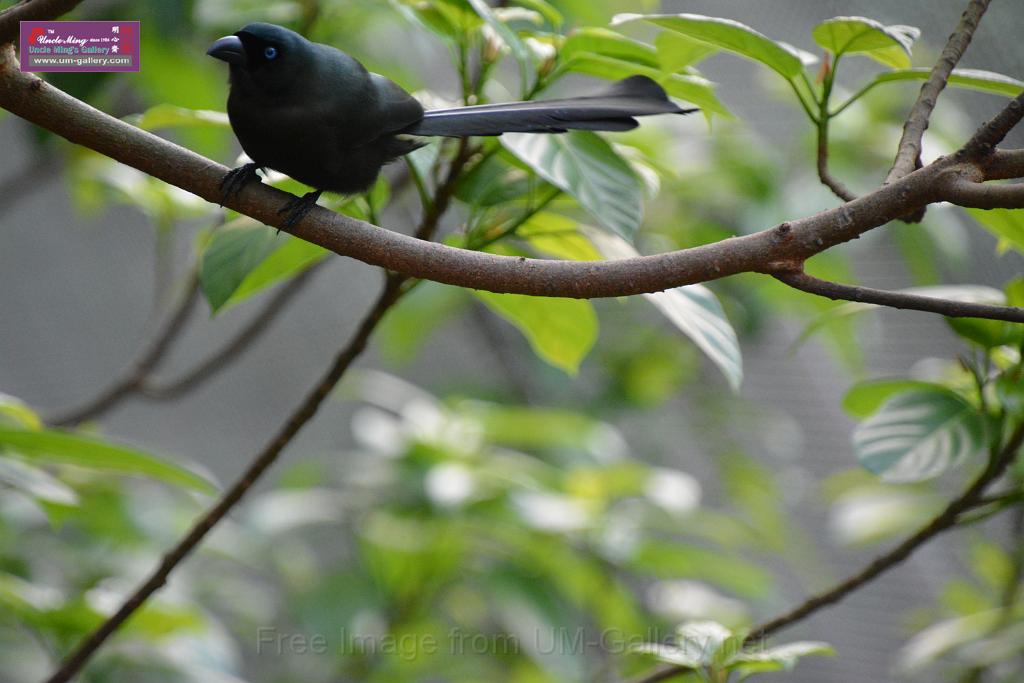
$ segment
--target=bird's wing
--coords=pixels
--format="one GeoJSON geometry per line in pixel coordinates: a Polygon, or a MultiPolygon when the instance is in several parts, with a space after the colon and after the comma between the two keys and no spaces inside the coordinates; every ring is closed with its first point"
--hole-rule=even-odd
{"type": "Polygon", "coordinates": [[[424,114],[424,110],[420,102],[394,82],[379,74],[371,73],[370,77],[372,86],[376,92],[377,96],[379,123],[382,134],[394,133],[405,129],[421,120],[424,114]]]}

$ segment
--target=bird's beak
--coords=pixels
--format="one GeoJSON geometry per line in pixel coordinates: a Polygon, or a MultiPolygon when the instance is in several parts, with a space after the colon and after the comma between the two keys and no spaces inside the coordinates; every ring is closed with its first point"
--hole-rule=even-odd
{"type": "Polygon", "coordinates": [[[233,65],[245,66],[247,63],[247,55],[241,40],[237,35],[230,35],[221,38],[214,42],[207,51],[208,55],[233,65]]]}

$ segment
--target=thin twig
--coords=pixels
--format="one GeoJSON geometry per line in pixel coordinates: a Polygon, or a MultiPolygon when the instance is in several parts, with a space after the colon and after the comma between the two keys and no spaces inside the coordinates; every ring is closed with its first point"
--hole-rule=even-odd
{"type": "Polygon", "coordinates": [[[754,627],[747,638],[748,642],[762,639],[803,619],[823,608],[841,600],[851,593],[905,560],[922,545],[941,533],[955,526],[961,514],[972,508],[988,487],[1002,475],[1014,459],[1024,440],[1024,424],[1017,427],[997,456],[962,494],[948,504],[946,508],[929,523],[890,551],[874,560],[860,571],[829,589],[807,600],[793,610],[754,627]]]}
{"type": "Polygon", "coordinates": [[[149,374],[156,366],[183,330],[186,322],[199,299],[199,282],[197,277],[192,277],[178,304],[148,346],[144,348],[118,381],[104,391],[81,406],[53,416],[47,419],[48,424],[58,426],[73,426],[102,414],[114,407],[139,388],[149,374]]]}
{"type": "Polygon", "coordinates": [[[838,54],[830,65],[827,58],[823,65],[824,75],[821,95],[818,104],[818,116],[816,120],[817,134],[817,169],[819,180],[843,201],[850,202],[858,196],[850,190],[832,174],[829,168],[829,127],[831,116],[829,109],[834,85],[835,77],[840,61],[838,54]]]}
{"type": "MultiPolygon", "coordinates": [[[[823,608],[839,601],[905,560],[920,547],[943,532],[956,526],[961,514],[975,507],[987,488],[1001,476],[1013,461],[1024,440],[1024,422],[1011,433],[1004,447],[967,489],[926,525],[890,551],[877,558],[860,571],[825,591],[807,600],[792,610],[754,627],[745,640],[745,644],[751,644],[804,619],[823,608]]],[[[683,673],[686,669],[673,665],[660,665],[654,669],[633,679],[630,683],[658,683],[683,673]]]]}
{"type": "Polygon", "coordinates": [[[330,261],[322,260],[293,278],[280,287],[252,319],[224,345],[194,367],[175,379],[162,381],[158,378],[146,377],[134,388],[143,396],[155,400],[168,400],[180,397],[213,377],[241,358],[246,350],[266,331],[285,308],[309,283],[314,275],[330,261]]]}
{"type": "Polygon", "coordinates": [[[817,170],[820,181],[842,200],[849,202],[857,198],[857,195],[850,190],[832,174],[829,168],[829,151],[828,144],[829,116],[827,112],[823,110],[818,124],[817,147],[817,170]]]}
{"type": "Polygon", "coordinates": [[[243,474],[199,520],[179,543],[166,554],[157,569],[125,601],[120,608],[79,644],[46,683],[64,683],[76,675],[104,642],[159,589],[166,583],[170,574],[199,544],[203,539],[245,495],[297,434],[314,416],[325,399],[352,363],[364,350],[372,333],[386,312],[401,294],[401,276],[389,275],[384,288],[374,305],[362,320],[355,334],[341,351],[328,371],[305,398],[274,437],[264,447],[243,474]]]}
{"type": "Polygon", "coordinates": [[[1012,100],[994,117],[982,125],[958,154],[972,160],[985,158],[992,154],[995,148],[1006,136],[1024,117],[1024,91],[1012,100]]]}
{"type": "Polygon", "coordinates": [[[915,310],[936,313],[949,317],[970,317],[1024,323],[1024,308],[1012,307],[944,299],[905,292],[897,292],[844,284],[823,280],[797,271],[772,273],[775,278],[792,287],[802,291],[835,300],[851,301],[908,310],[915,310]]]}
{"type": "MultiPolygon", "coordinates": [[[[124,602],[119,609],[78,645],[46,683],[64,683],[76,676],[107,639],[114,633],[165,584],[173,570],[192,553],[204,538],[234,507],[278,458],[288,444],[315,415],[322,404],[354,361],[365,349],[372,334],[388,310],[408,291],[405,287],[410,278],[396,273],[386,275],[385,286],[374,305],[363,319],[354,335],[339,353],[328,371],[307,395],[274,437],[266,444],[242,475],[194,525],[186,536],[166,554],[158,567],[124,602]]],[[[438,189],[430,210],[426,212],[416,234],[425,241],[433,238],[454,193],[458,178],[473,152],[468,143],[461,142],[445,180],[438,189]]]]}
{"type": "Polygon", "coordinates": [[[959,62],[970,43],[981,19],[990,4],[990,0],[971,0],[933,68],[927,81],[922,85],[919,95],[906,120],[896,156],[892,167],[887,175],[885,182],[890,183],[899,178],[906,176],[921,165],[922,138],[929,125],[930,118],[940,94],[945,87],[952,71],[959,62]]]}

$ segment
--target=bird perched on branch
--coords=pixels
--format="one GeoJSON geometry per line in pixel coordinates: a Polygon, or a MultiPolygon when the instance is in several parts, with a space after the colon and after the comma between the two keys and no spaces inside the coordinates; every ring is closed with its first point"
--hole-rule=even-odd
{"type": "Polygon", "coordinates": [[[254,23],[213,43],[207,54],[230,64],[230,90],[227,109],[232,129],[252,162],[229,172],[221,186],[227,198],[257,176],[256,168],[272,168],[316,189],[288,203],[280,213],[287,213],[289,227],[309,212],[323,191],[351,194],[365,191],[373,185],[383,165],[424,145],[414,136],[493,136],[508,132],[561,133],[571,130],[624,131],[638,126],[634,117],[666,113],[685,114],[696,110],[677,107],[658,84],[644,76],[629,77],[594,95],[557,100],[518,102],[425,111],[421,104],[393,81],[367,70],[360,62],[332,46],[312,42],[295,32],[273,24],[254,23]]]}

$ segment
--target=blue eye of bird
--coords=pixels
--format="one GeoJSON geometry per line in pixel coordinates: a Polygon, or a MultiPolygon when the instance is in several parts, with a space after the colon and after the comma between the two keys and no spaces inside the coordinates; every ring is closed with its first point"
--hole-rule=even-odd
{"type": "Polygon", "coordinates": [[[278,55],[278,51],[276,47],[272,46],[267,46],[264,50],[264,56],[267,60],[271,60],[275,59],[278,55]]]}

